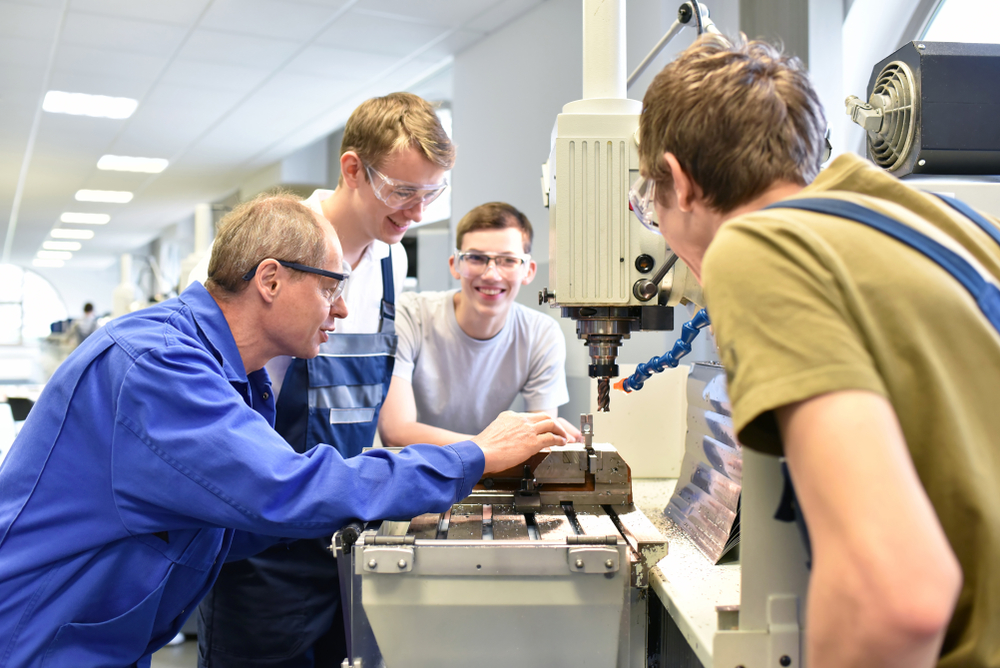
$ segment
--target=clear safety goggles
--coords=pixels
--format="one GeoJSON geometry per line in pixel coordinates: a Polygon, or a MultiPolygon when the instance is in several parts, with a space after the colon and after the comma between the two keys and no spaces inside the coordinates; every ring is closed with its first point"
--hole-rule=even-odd
{"type": "Polygon", "coordinates": [[[486,272],[490,264],[493,263],[498,273],[505,277],[513,277],[517,275],[521,268],[530,262],[531,256],[526,254],[522,255],[496,254],[473,251],[463,252],[456,250],[454,254],[459,272],[464,278],[475,278],[486,272]]]}
{"type": "Polygon", "coordinates": [[[655,200],[655,182],[640,175],[629,190],[629,207],[644,226],[654,232],[660,232],[654,206],[655,200]]]}
{"type": "MultiPolygon", "coordinates": [[[[297,263],[274,259],[281,265],[296,271],[313,274],[333,280],[334,284],[320,289],[323,295],[332,307],[343,293],[350,275],[350,271],[345,268],[343,272],[333,272],[297,263]]],[[[268,258],[264,258],[241,278],[245,281],[252,280],[260,264],[268,258]]]]}
{"type": "Polygon", "coordinates": [[[447,180],[439,184],[418,184],[394,179],[383,174],[370,165],[365,165],[366,170],[374,193],[378,199],[392,209],[400,210],[411,208],[419,203],[426,207],[441,195],[448,185],[447,180]]]}

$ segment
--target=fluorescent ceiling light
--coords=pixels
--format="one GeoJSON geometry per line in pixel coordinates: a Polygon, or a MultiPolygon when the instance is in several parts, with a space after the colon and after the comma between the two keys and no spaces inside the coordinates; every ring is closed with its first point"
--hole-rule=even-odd
{"type": "Polygon", "coordinates": [[[75,241],[44,241],[42,245],[43,249],[54,251],[79,251],[82,247],[82,243],[75,241]]]}
{"type": "Polygon", "coordinates": [[[57,91],[48,91],[43,102],[43,110],[54,113],[60,113],[117,119],[124,119],[130,117],[137,107],[138,101],[133,99],[57,91]]]}
{"type": "Polygon", "coordinates": [[[55,239],[75,239],[88,240],[94,238],[94,231],[85,229],[61,228],[55,228],[50,231],[50,236],[55,239]]]}
{"type": "Polygon", "coordinates": [[[74,196],[77,201],[124,203],[131,201],[133,197],[133,193],[125,191],[86,190],[85,190],[78,190],[74,196]]]}
{"type": "Polygon", "coordinates": [[[72,253],[67,251],[41,250],[36,252],[36,257],[40,259],[61,260],[68,260],[72,258],[72,253]]]}
{"type": "Polygon", "coordinates": [[[104,170],[133,172],[154,173],[159,173],[163,171],[170,162],[166,159],[109,155],[103,155],[99,160],[97,164],[98,169],[104,170]]]}
{"type": "Polygon", "coordinates": [[[62,260],[43,259],[35,258],[32,262],[33,266],[40,267],[50,267],[55,268],[64,266],[64,261],[62,260]]]}
{"type": "Polygon", "coordinates": [[[60,222],[65,223],[102,225],[110,222],[110,216],[107,214],[81,213],[73,212],[66,212],[60,215],[60,222]]]}

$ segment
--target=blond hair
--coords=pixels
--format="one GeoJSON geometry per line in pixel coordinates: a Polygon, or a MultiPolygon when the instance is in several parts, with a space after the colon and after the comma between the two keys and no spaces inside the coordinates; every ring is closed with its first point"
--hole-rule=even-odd
{"type": "Polygon", "coordinates": [[[340,155],[348,151],[355,152],[364,164],[379,169],[387,158],[411,146],[419,148],[426,159],[445,170],[451,169],[455,161],[455,147],[449,138],[431,104],[418,96],[403,92],[397,92],[381,97],[373,98],[364,102],[353,111],[345,126],[340,155]]]}
{"type": "Polygon", "coordinates": [[[467,213],[458,224],[456,232],[456,248],[461,249],[464,235],[477,230],[515,228],[520,229],[522,236],[524,253],[530,253],[533,239],[533,230],[531,224],[525,215],[513,206],[503,202],[490,202],[476,207],[467,213]]]}
{"type": "MultiPolygon", "coordinates": [[[[242,277],[265,259],[271,258],[321,268],[328,259],[328,235],[333,233],[329,226],[322,224],[314,212],[293,195],[280,193],[262,195],[239,205],[220,222],[220,228],[214,243],[209,265],[206,286],[215,296],[224,297],[240,293],[250,283],[242,277]]],[[[292,271],[293,280],[302,280],[306,275],[292,271]]]]}
{"type": "Polygon", "coordinates": [[[814,179],[820,168],[826,124],[821,104],[800,61],[765,42],[740,39],[732,44],[717,36],[707,35],[688,48],[654,78],[644,97],[639,134],[640,170],[657,184],[658,199],[673,188],[672,177],[662,157],[666,151],[673,154],[687,174],[702,188],[708,205],[724,214],[755,198],[778,180],[805,185],[814,179]]]}

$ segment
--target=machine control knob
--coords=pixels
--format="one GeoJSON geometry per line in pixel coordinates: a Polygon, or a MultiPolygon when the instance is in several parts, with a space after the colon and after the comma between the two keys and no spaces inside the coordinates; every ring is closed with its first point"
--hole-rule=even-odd
{"type": "Polygon", "coordinates": [[[556,297],[555,293],[549,292],[547,287],[539,291],[539,305],[543,305],[549,302],[555,301],[556,297]]]}
{"type": "Polygon", "coordinates": [[[659,292],[657,285],[652,281],[648,279],[641,279],[633,285],[633,293],[636,298],[641,301],[648,301],[657,296],[659,292]]]}
{"type": "Polygon", "coordinates": [[[402,570],[406,568],[408,564],[407,563],[405,559],[400,559],[397,564],[398,568],[402,570]]]}
{"type": "Polygon", "coordinates": [[[577,569],[582,569],[584,566],[584,561],[581,559],[577,559],[574,564],[577,569]]]}
{"type": "Polygon", "coordinates": [[[609,559],[605,561],[605,567],[611,570],[614,566],[614,562],[610,559],[609,559]]]}
{"type": "Polygon", "coordinates": [[[377,567],[377,561],[374,559],[370,559],[368,563],[368,567],[373,570],[377,567]]]}

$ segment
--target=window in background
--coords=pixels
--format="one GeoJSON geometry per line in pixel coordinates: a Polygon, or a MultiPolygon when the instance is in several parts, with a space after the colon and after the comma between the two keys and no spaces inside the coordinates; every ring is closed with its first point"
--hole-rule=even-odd
{"type": "Polygon", "coordinates": [[[979,43],[1000,43],[1000,31],[997,26],[1000,25],[1000,3],[996,0],[942,0],[920,39],[928,41],[979,43]]]}
{"type": "Polygon", "coordinates": [[[12,264],[0,264],[0,345],[16,346],[42,339],[49,335],[51,323],[67,319],[67,311],[61,298],[52,285],[40,275],[12,264]]]}
{"type": "MultiPolygon", "coordinates": [[[[451,215],[451,186],[445,192],[427,207],[424,212],[420,225],[427,224],[449,219],[451,215]]],[[[452,137],[452,113],[450,108],[438,108],[436,112],[441,122],[443,128],[449,137],[452,137]]],[[[447,171],[445,176],[451,183],[451,171],[447,171]]]]}

